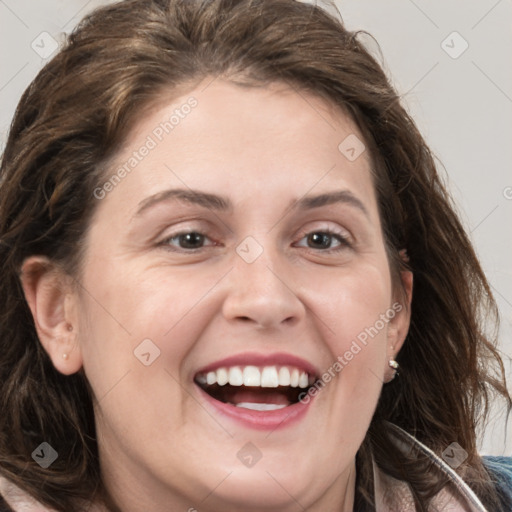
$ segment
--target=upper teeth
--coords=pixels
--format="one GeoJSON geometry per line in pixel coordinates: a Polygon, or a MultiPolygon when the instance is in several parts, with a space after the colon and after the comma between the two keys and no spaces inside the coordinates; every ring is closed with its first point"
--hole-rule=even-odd
{"type": "Polygon", "coordinates": [[[245,367],[236,366],[228,368],[221,368],[197,376],[197,381],[201,384],[211,385],[216,384],[223,386],[228,383],[232,386],[255,386],[271,388],[281,386],[286,386],[306,388],[314,381],[313,377],[309,376],[307,372],[302,371],[297,368],[283,366],[279,368],[275,366],[266,366],[260,369],[257,366],[243,366],[245,367]]]}

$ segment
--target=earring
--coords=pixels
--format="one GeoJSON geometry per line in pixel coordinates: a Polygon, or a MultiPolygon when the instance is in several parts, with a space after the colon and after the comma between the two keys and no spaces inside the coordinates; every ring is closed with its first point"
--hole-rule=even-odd
{"type": "Polygon", "coordinates": [[[394,359],[390,359],[388,364],[390,365],[388,366],[394,370],[393,373],[391,380],[392,380],[398,375],[399,375],[398,371],[399,367],[399,363],[395,360],[394,359]]]}
{"type": "Polygon", "coordinates": [[[64,354],[63,352],[62,357],[64,360],[68,360],[69,356],[69,354],[65,353],[64,354]]]}

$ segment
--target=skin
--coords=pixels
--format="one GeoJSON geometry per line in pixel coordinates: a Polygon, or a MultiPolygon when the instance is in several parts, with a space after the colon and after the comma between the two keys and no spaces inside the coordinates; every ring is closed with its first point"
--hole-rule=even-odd
{"type": "Polygon", "coordinates": [[[384,382],[392,379],[388,361],[398,353],[408,330],[412,274],[402,273],[406,296],[394,296],[367,151],[351,162],[337,148],[350,133],[362,137],[349,117],[310,94],[298,93],[279,83],[258,89],[241,87],[218,79],[158,105],[136,125],[112,166],[112,173],[138,149],[157,126],[192,95],[198,104],[98,205],[87,236],[83,271],[77,282],[40,256],[33,256],[24,261],[22,282],[42,343],[58,370],[69,375],[83,367],[94,392],[101,469],[108,489],[123,511],[151,510],[248,511],[351,511],[354,503],[355,456],[367,430],[384,382]],[[285,352],[305,358],[322,371],[329,369],[366,327],[372,326],[397,300],[404,306],[312,401],[305,419],[272,432],[252,429],[219,413],[202,399],[192,378],[201,367],[233,354],[285,352]],[[172,188],[192,189],[228,197],[234,206],[224,212],[176,200],[160,202],[136,216],[140,203],[154,194],[172,188]],[[290,201],[335,190],[349,190],[364,206],[365,211],[347,202],[301,211],[289,209],[290,201]],[[148,337],[160,349],[160,356],[147,367],[134,356],[134,349],[148,337]],[[244,467],[236,454],[248,441],[257,446],[263,456],[254,467],[244,467]],[[263,251],[251,264],[244,260],[235,249],[247,237],[255,239],[263,251]],[[174,235],[185,230],[206,234],[202,248],[189,249],[174,235]],[[325,249],[306,236],[330,229],[349,240],[348,246],[333,236],[325,249]]]}

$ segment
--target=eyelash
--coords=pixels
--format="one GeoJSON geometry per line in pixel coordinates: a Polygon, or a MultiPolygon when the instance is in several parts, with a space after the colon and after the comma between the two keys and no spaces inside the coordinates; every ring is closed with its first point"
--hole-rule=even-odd
{"type": "MultiPolygon", "coordinates": [[[[352,244],[348,236],[328,228],[325,229],[321,229],[309,231],[302,233],[299,240],[302,240],[303,238],[312,234],[318,234],[327,235],[332,238],[336,238],[340,244],[337,248],[333,248],[324,250],[320,248],[312,248],[310,247],[306,248],[315,252],[334,253],[341,251],[348,248],[352,248],[352,244]]],[[[172,235],[163,240],[158,244],[166,250],[174,252],[189,253],[196,253],[205,247],[189,248],[172,248],[170,241],[177,239],[181,236],[192,234],[202,235],[205,238],[209,238],[203,233],[196,230],[185,230],[172,235]]]]}

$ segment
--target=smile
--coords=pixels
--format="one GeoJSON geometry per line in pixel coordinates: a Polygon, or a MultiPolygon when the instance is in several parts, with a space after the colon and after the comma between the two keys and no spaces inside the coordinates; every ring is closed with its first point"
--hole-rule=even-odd
{"type": "Polygon", "coordinates": [[[286,407],[292,403],[298,402],[300,393],[307,390],[314,382],[316,378],[297,368],[289,367],[266,366],[262,368],[255,366],[249,365],[244,367],[236,366],[229,368],[220,368],[215,371],[211,371],[205,374],[201,373],[197,375],[196,381],[202,388],[206,392],[216,399],[243,408],[255,410],[273,410],[286,407]]]}
{"type": "Polygon", "coordinates": [[[299,411],[305,411],[308,405],[300,401],[317,379],[315,370],[305,364],[257,364],[253,359],[252,364],[229,364],[220,362],[195,374],[194,382],[201,390],[207,401],[224,414],[257,428],[274,428],[287,424],[298,415],[299,411]]]}

